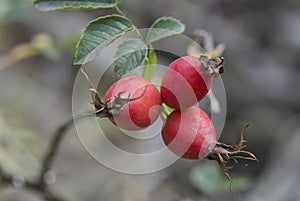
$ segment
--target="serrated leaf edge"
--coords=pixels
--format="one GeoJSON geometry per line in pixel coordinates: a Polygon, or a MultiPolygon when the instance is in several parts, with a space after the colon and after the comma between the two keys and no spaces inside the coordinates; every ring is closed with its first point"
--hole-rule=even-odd
{"type": "MultiPolygon", "coordinates": [[[[44,9],[40,8],[38,4],[40,3],[44,3],[44,2],[36,2],[39,0],[35,0],[33,4],[34,4],[35,8],[39,10],[40,11],[49,12],[47,11],[52,11],[69,10],[73,10],[90,9],[95,9],[108,8],[112,8],[116,7],[116,6],[124,1],[125,0],[118,0],[111,4],[112,5],[103,6],[105,5],[101,6],[85,6],[83,5],[78,7],[72,6],[66,6],[55,8],[44,9]]],[[[45,4],[46,3],[48,2],[45,2],[45,4]]]]}
{"type": "MultiPolygon", "coordinates": [[[[124,41],[118,46],[113,59],[114,59],[113,65],[115,70],[115,61],[119,58],[126,54],[124,54],[117,57],[117,53],[119,50],[121,45],[122,46],[124,44],[134,40],[138,40],[143,42],[146,48],[145,47],[146,53],[144,59],[143,57],[143,61],[142,63],[144,64],[148,55],[148,51],[147,50],[148,48],[146,43],[142,40],[138,38],[131,38],[129,39],[124,41]]],[[[114,71],[114,77],[119,76],[121,76],[125,74],[121,74],[114,71]]],[[[133,70],[135,69],[132,69],[132,70],[127,73],[129,73],[133,70]]],[[[132,52],[134,52],[133,50],[132,52]]]]}
{"type": "MultiPolygon", "coordinates": [[[[75,50],[76,48],[74,59],[73,65],[82,65],[87,63],[93,60],[94,59],[82,62],[80,61],[83,59],[78,60],[78,50],[80,43],[82,40],[84,36],[85,31],[86,31],[91,24],[99,20],[111,17],[119,17],[129,21],[130,22],[132,26],[125,30],[124,29],[124,33],[117,34],[113,39],[109,41],[105,44],[106,46],[108,45],[117,39],[121,36],[125,34],[127,32],[134,29],[134,27],[131,21],[127,18],[123,16],[115,14],[110,15],[102,16],[91,21],[88,24],[83,30],[79,40],[76,45],[75,50]]],[[[90,52],[90,53],[94,52],[97,48],[94,49],[94,50],[90,52]]]]}
{"type": "MultiPolygon", "coordinates": [[[[162,17],[157,19],[153,22],[153,23],[149,29],[148,34],[147,32],[146,38],[145,40],[147,44],[150,44],[159,40],[169,37],[179,34],[183,33],[185,29],[185,25],[179,20],[175,18],[171,17],[162,17]],[[150,32],[152,28],[154,28],[154,26],[161,21],[163,21],[164,20],[172,20],[177,22],[177,23],[182,25],[183,26],[183,30],[179,32],[172,31],[175,33],[158,39],[150,42],[149,40],[148,42],[148,37],[150,32]]],[[[155,28],[156,29],[162,29],[163,31],[163,28],[155,28]]],[[[167,30],[171,31],[172,30],[166,29],[167,30]]]]}

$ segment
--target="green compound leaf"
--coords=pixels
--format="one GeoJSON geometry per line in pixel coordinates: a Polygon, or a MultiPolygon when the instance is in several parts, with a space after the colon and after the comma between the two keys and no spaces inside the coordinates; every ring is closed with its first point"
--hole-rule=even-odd
{"type": "Polygon", "coordinates": [[[37,8],[42,11],[46,11],[63,10],[70,10],[89,9],[106,8],[110,8],[114,7],[124,1],[125,0],[35,0],[34,3],[37,8]]]}
{"type": "Polygon", "coordinates": [[[114,64],[114,75],[116,76],[120,76],[125,74],[142,65],[144,65],[147,55],[147,47],[145,43],[141,40],[136,38],[132,39],[130,39],[120,44],[116,52],[114,64]]]}
{"type": "Polygon", "coordinates": [[[174,18],[170,17],[164,17],[157,19],[152,25],[149,31],[147,34],[146,38],[146,42],[149,44],[162,39],[168,37],[179,34],[184,32],[185,28],[185,25],[183,24],[178,20],[174,18]]]}
{"type": "Polygon", "coordinates": [[[73,64],[76,65],[85,64],[94,59],[99,55],[102,49],[118,38],[123,35],[127,32],[135,28],[132,24],[130,20],[125,17],[118,15],[110,15],[98,18],[90,22],[83,32],[79,41],[77,44],[76,49],[75,58],[73,64]]]}

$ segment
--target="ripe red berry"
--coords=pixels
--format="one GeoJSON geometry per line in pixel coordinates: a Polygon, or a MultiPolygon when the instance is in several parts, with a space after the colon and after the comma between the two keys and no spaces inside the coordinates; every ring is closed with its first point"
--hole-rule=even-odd
{"type": "Polygon", "coordinates": [[[128,130],[140,130],[147,127],[153,123],[158,117],[160,113],[161,109],[161,99],[160,94],[156,87],[152,83],[145,79],[137,76],[128,76],[130,77],[125,77],[119,80],[110,87],[106,93],[103,100],[107,105],[110,114],[109,119],[116,125],[121,128],[128,130]]]}
{"type": "Polygon", "coordinates": [[[162,130],[162,136],[163,140],[170,150],[181,157],[189,159],[199,159],[203,158],[217,161],[226,176],[230,182],[230,188],[231,186],[231,180],[229,171],[233,166],[232,162],[236,163],[238,159],[253,160],[257,160],[254,154],[248,151],[242,150],[246,147],[243,135],[248,125],[241,131],[241,138],[238,144],[233,145],[229,145],[216,141],[216,132],[213,124],[206,113],[197,107],[191,107],[182,111],[176,110],[169,115],[162,130]]]}
{"type": "Polygon", "coordinates": [[[192,159],[197,159],[206,157],[214,147],[216,144],[216,134],[215,129],[210,119],[206,113],[200,109],[196,107],[191,107],[187,109],[182,111],[176,110],[170,115],[168,117],[162,130],[162,136],[164,141],[168,148],[176,154],[185,158],[192,159]]]}
{"type": "Polygon", "coordinates": [[[223,65],[224,59],[222,58],[210,59],[204,56],[200,58],[192,56],[184,56],[173,61],[167,68],[162,80],[161,91],[161,95],[162,99],[167,105],[176,109],[185,109],[194,105],[202,99],[208,92],[211,86],[212,82],[212,75],[217,75],[224,71],[223,65]]]}

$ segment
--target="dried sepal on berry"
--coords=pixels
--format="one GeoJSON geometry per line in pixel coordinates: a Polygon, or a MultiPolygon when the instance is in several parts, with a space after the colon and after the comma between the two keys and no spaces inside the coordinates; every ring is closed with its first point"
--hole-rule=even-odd
{"type": "Polygon", "coordinates": [[[89,102],[94,106],[96,111],[88,116],[92,115],[96,115],[98,117],[104,117],[111,118],[121,113],[124,105],[129,103],[132,101],[139,99],[145,94],[147,87],[146,85],[144,88],[144,92],[139,96],[134,98],[130,98],[130,94],[129,93],[127,98],[122,98],[121,95],[126,92],[120,92],[114,97],[105,102],[102,101],[97,90],[94,87],[88,76],[84,71],[85,70],[81,69],[81,73],[84,75],[88,82],[90,86],[89,90],[92,94],[92,102],[89,102]]]}
{"type": "Polygon", "coordinates": [[[199,57],[201,63],[204,67],[206,71],[207,75],[213,76],[216,77],[223,73],[224,73],[225,70],[224,65],[225,61],[224,57],[221,57],[211,58],[205,55],[201,55],[200,58],[199,57]]]}
{"type": "Polygon", "coordinates": [[[249,126],[249,124],[242,129],[239,143],[234,145],[228,145],[224,143],[218,142],[216,144],[214,148],[209,154],[206,158],[206,159],[213,160],[217,161],[223,172],[229,181],[230,183],[230,189],[232,192],[232,182],[229,171],[234,167],[234,164],[238,163],[237,159],[241,159],[248,160],[257,161],[256,157],[252,152],[243,150],[248,146],[245,145],[246,141],[244,139],[244,134],[246,130],[249,126]],[[231,163],[234,162],[233,164],[231,163]]]}

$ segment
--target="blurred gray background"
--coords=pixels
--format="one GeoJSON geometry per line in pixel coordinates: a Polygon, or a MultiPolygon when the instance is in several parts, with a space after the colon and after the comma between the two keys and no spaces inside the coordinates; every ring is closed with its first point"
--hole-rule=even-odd
{"type": "MultiPolygon", "coordinates": [[[[202,1],[190,0],[186,1],[174,0],[127,0],[119,6],[139,28],[147,28],[160,16],[172,16],[182,21],[186,26],[185,34],[190,37],[195,29],[206,29],[214,36],[216,43],[225,43],[226,73],[222,75],[227,95],[227,118],[221,141],[232,144],[238,141],[241,128],[248,123],[252,124],[246,133],[249,149],[258,156],[259,162],[241,162],[232,171],[234,193],[230,193],[228,183],[215,162],[201,160],[193,161],[182,159],[168,168],[156,173],[139,176],[122,174],[108,169],[92,159],[81,144],[75,130],[71,128],[63,142],[54,164],[51,186],[54,192],[71,201],[105,200],[110,201],[213,201],[241,200],[254,201],[300,201],[300,145],[300,67],[300,2],[295,0],[268,0],[262,1],[256,0],[224,1],[210,0],[202,1]]],[[[14,175],[30,179],[36,176],[41,160],[54,130],[71,117],[72,90],[78,67],[72,66],[75,43],[82,30],[91,19],[115,12],[111,10],[39,12],[34,8],[32,0],[0,0],[0,165],[6,171],[14,175]],[[26,45],[30,44],[41,44],[42,54],[34,52],[26,45]]],[[[0,186],[0,200],[11,201],[42,201],[41,195],[26,191],[16,185],[16,188],[0,186]]],[[[173,58],[165,54],[158,54],[158,60],[163,63],[168,63],[173,58]]],[[[103,93],[112,81],[109,72],[104,81],[103,93]]],[[[180,49],[186,49],[175,42],[170,45],[180,49]]]]}

